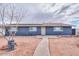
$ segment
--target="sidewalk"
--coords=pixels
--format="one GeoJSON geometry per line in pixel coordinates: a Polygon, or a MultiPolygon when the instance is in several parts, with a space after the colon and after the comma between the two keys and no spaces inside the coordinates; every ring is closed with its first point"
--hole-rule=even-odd
{"type": "Polygon", "coordinates": [[[42,40],[37,47],[33,55],[34,56],[50,56],[48,45],[48,38],[47,37],[43,37],[42,40]]]}

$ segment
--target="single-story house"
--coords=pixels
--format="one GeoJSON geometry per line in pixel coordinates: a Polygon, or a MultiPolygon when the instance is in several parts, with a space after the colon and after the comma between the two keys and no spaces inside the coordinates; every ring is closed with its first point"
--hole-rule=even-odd
{"type": "Polygon", "coordinates": [[[75,28],[76,30],[75,31],[75,35],[79,35],[79,28],[75,28]]]}
{"type": "MultiPolygon", "coordinates": [[[[16,31],[16,34],[14,35],[19,36],[29,36],[33,35],[31,36],[38,35],[75,35],[75,29],[72,29],[72,25],[60,23],[46,23],[42,24],[10,24],[9,26],[9,24],[5,26],[5,29],[3,29],[4,36],[5,34],[6,36],[10,34],[8,33],[11,31],[16,31]]],[[[1,32],[1,28],[0,30],[1,32]]]]}

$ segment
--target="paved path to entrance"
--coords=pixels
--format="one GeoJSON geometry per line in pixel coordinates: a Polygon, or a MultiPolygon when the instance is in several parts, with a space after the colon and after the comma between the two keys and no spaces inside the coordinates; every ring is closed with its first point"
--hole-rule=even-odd
{"type": "Polygon", "coordinates": [[[33,55],[34,56],[50,56],[48,44],[48,38],[47,37],[43,37],[42,40],[37,47],[33,55]]]}

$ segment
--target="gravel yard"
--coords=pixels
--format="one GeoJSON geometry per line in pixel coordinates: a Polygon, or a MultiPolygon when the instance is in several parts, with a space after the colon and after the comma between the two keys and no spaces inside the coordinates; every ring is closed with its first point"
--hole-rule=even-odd
{"type": "MultiPolygon", "coordinates": [[[[62,37],[54,36],[50,36],[52,37],[48,37],[48,45],[49,51],[51,56],[79,56],[79,37],[72,37],[74,36],[70,37],[72,36],[66,37],[64,37],[60,36],[62,37]]],[[[4,55],[8,56],[6,55],[13,56],[33,56],[33,55],[35,51],[35,50],[40,42],[41,42],[42,38],[40,37],[38,38],[34,36],[18,36],[14,37],[14,39],[16,43],[16,48],[15,46],[16,49],[12,51],[8,52],[6,52],[6,50],[1,49],[4,48],[7,46],[7,41],[2,37],[0,37],[0,55],[4,55]]]]}
{"type": "MultiPolygon", "coordinates": [[[[7,53],[6,55],[15,56],[32,56],[35,50],[35,49],[41,40],[42,39],[40,39],[33,37],[28,37],[22,36],[24,37],[19,36],[18,37],[14,37],[14,39],[16,43],[16,49],[12,51],[7,53]]],[[[1,38],[0,43],[1,41],[1,44],[3,44],[2,46],[6,45],[2,43],[4,43],[6,42],[6,40],[1,38]],[[4,42],[4,41],[5,41],[5,42],[4,42]]],[[[4,51],[3,52],[3,54],[5,50],[3,51],[2,49],[0,52],[4,51]]],[[[5,55],[4,53],[3,55],[5,55]]]]}
{"type": "Polygon", "coordinates": [[[59,37],[55,38],[49,38],[49,47],[51,48],[49,48],[51,56],[73,56],[71,55],[77,56],[78,55],[79,57],[79,37],[59,37]]]}

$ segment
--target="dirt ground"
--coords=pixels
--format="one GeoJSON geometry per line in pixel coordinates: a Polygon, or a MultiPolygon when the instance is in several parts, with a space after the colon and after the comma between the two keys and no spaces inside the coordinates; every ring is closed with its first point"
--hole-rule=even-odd
{"type": "Polygon", "coordinates": [[[79,37],[57,37],[55,38],[49,38],[49,43],[50,55],[53,56],[79,56],[79,37]]]}
{"type": "MultiPolygon", "coordinates": [[[[48,41],[49,45],[48,48],[49,46],[49,51],[51,56],[79,56],[79,37],[69,36],[68,37],[64,36],[62,37],[61,35],[60,37],[56,36],[55,37],[54,36],[50,37],[48,39],[49,43],[48,41]]],[[[0,37],[0,51],[0,55],[4,55],[8,56],[6,55],[13,56],[32,56],[36,48],[42,39],[40,38],[38,38],[34,36],[35,37],[27,36],[18,36],[14,37],[14,39],[17,44],[16,45],[15,50],[14,50],[10,52],[6,52],[5,50],[1,50],[1,48],[2,48],[6,47],[7,43],[7,41],[2,37],[0,37]]]]}
{"type": "MultiPolygon", "coordinates": [[[[0,50],[1,53],[0,54],[3,53],[2,55],[6,55],[15,56],[32,56],[35,50],[35,49],[41,40],[42,39],[40,39],[33,37],[28,37],[22,36],[24,37],[19,36],[18,37],[14,37],[14,39],[16,43],[16,45],[15,50],[14,50],[10,52],[6,53],[4,49],[4,51],[2,50],[0,50]]],[[[5,46],[7,43],[7,41],[5,39],[1,38],[0,39],[1,46],[5,46]]]]}

